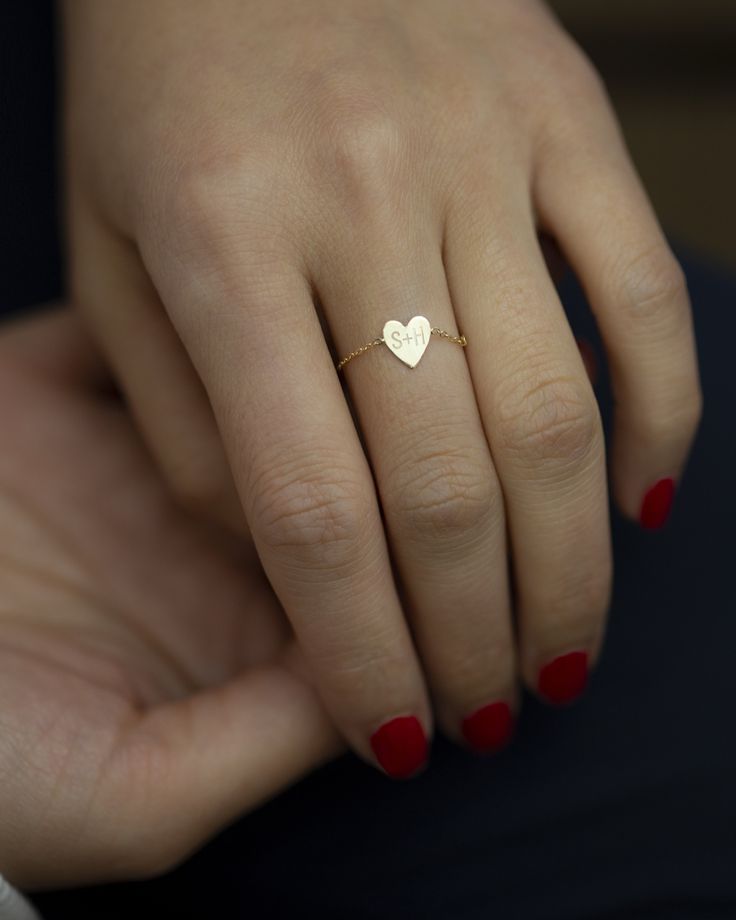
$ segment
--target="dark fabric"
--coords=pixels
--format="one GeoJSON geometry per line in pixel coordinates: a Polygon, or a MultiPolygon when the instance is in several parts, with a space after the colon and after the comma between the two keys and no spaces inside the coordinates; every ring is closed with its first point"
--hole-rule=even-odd
{"type": "MultiPolygon", "coordinates": [[[[646,534],[612,510],[616,579],[604,655],[586,697],[568,710],[552,710],[526,697],[517,738],[509,751],[493,758],[478,758],[437,737],[428,771],[412,781],[393,783],[348,753],[230,828],[173,873],[156,880],[42,894],[34,898],[48,920],[170,915],[177,918],[228,917],[260,918],[315,917],[358,920],[421,918],[532,920],[704,920],[736,917],[736,737],[732,712],[736,698],[736,586],[730,569],[733,555],[736,378],[732,370],[736,322],[736,280],[682,253],[693,299],[706,405],[701,432],[666,531],[646,534]]],[[[52,186],[50,52],[49,4],[17,1],[0,10],[0,35],[14,55],[2,88],[3,124],[12,128],[0,155],[2,270],[0,296],[4,308],[14,308],[62,294],[52,186]]],[[[576,333],[590,339],[601,357],[600,342],[579,291],[569,282],[562,294],[576,333]]],[[[612,406],[605,384],[598,390],[607,429],[612,406]]]]}
{"type": "Polygon", "coordinates": [[[0,312],[11,312],[58,296],[63,283],[57,226],[56,169],[54,135],[55,81],[53,4],[48,0],[9,0],[0,4],[0,312]]]}

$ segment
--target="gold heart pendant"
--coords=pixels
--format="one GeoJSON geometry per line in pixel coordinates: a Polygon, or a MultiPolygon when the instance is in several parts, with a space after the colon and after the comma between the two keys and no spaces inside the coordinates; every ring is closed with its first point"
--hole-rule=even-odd
{"type": "Polygon", "coordinates": [[[429,320],[422,315],[415,316],[405,325],[398,321],[392,320],[387,321],[383,328],[383,338],[385,343],[397,357],[411,368],[415,368],[429,344],[431,333],[431,326],[429,320]]]}

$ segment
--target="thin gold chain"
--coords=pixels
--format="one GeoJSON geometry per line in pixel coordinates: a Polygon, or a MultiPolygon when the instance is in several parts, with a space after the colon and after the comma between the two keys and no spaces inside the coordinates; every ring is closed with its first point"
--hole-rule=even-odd
{"type": "MultiPolygon", "coordinates": [[[[378,345],[384,343],[383,337],[379,337],[351,352],[336,365],[336,370],[339,371],[351,360],[378,345]]],[[[464,347],[468,345],[465,335],[455,336],[437,327],[431,327],[430,332],[440,337],[444,337],[451,341],[464,347]]]]}
{"type": "Polygon", "coordinates": [[[468,344],[464,335],[454,336],[447,332],[436,327],[431,327],[431,333],[443,337],[447,338],[451,341],[464,347],[468,344]]]}
{"type": "Polygon", "coordinates": [[[355,357],[384,342],[384,338],[380,337],[364,345],[352,352],[340,361],[336,367],[337,371],[338,371],[346,364],[355,357]]]}

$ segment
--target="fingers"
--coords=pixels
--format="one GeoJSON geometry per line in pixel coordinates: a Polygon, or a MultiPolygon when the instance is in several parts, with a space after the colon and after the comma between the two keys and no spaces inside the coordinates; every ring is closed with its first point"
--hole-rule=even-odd
{"type": "Polygon", "coordinates": [[[546,230],[554,235],[584,286],[607,351],[615,402],[612,478],[614,494],[623,513],[649,528],[661,526],[667,518],[675,486],[682,474],[702,411],[702,403],[690,306],[684,276],[665,239],[626,152],[617,127],[601,94],[594,90],[593,101],[570,131],[550,139],[538,164],[534,192],[539,218],[546,230]]]}
{"type": "Polygon", "coordinates": [[[523,185],[495,196],[488,182],[488,192],[449,211],[445,246],[447,274],[458,320],[469,339],[467,358],[483,422],[504,493],[514,568],[521,671],[526,683],[549,702],[566,703],[580,693],[600,650],[610,593],[611,561],[603,436],[597,405],[582,360],[540,252],[523,185]]]}
{"type": "MultiPolygon", "coordinates": [[[[437,720],[451,738],[480,750],[497,750],[510,739],[516,704],[516,668],[510,610],[503,498],[478,412],[463,348],[430,334],[422,359],[411,369],[383,345],[353,359],[343,370],[376,479],[393,556],[404,591],[405,606],[432,694],[437,720]]],[[[359,239],[334,240],[315,280],[340,357],[380,334],[389,318],[406,325],[415,314],[426,315],[431,325],[458,334],[441,259],[441,228],[429,218],[388,215],[375,208],[364,216],[359,239]]],[[[424,331],[415,327],[415,334],[424,343],[424,331]]]]}
{"type": "Polygon", "coordinates": [[[291,259],[231,262],[224,253],[234,250],[203,236],[201,244],[207,268],[192,264],[191,275],[161,273],[165,300],[205,384],[216,415],[253,539],[269,580],[291,622],[325,704],[347,741],[360,756],[395,776],[410,776],[425,762],[432,717],[423,677],[396,589],[371,474],[320,327],[307,281],[291,259]],[[264,281],[262,267],[267,261],[269,277],[264,281]]]}
{"type": "Polygon", "coordinates": [[[237,532],[246,529],[243,514],[207,396],[140,260],[136,249],[92,216],[80,203],[72,208],[72,286],[75,304],[82,312],[106,356],[140,430],[175,496],[192,512],[215,518],[237,532]]]}

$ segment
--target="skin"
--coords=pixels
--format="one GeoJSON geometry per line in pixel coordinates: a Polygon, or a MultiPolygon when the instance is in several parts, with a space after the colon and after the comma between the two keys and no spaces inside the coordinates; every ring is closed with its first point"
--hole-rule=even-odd
{"type": "Polygon", "coordinates": [[[195,519],[174,502],[118,397],[112,392],[77,317],[62,310],[4,329],[0,335],[0,423],[4,444],[0,457],[0,832],[0,867],[10,881],[23,888],[57,887],[156,875],[183,859],[217,831],[345,748],[315,692],[289,626],[250,546],[224,530],[195,519]]]}
{"type": "Polygon", "coordinates": [[[621,513],[636,521],[645,492],[662,477],[680,478],[700,418],[702,402],[686,285],[629,159],[602,83],[584,55],[537,0],[355,0],[174,2],[69,0],[66,5],[66,120],[70,265],[74,296],[126,394],[147,444],[180,502],[226,522],[253,544],[314,674],[320,698],[349,746],[372,764],[371,733],[394,716],[414,714],[431,736],[435,723],[460,742],[462,719],[479,707],[502,699],[517,707],[520,680],[534,691],[540,668],[563,652],[586,650],[594,666],[602,645],[612,577],[606,454],[597,402],[540,248],[539,233],[552,236],[585,288],[605,343],[616,401],[610,487],[621,513]],[[470,342],[467,349],[434,338],[419,366],[410,371],[383,347],[361,356],[336,375],[335,361],[380,334],[387,318],[406,321],[417,312],[470,342]]]}

